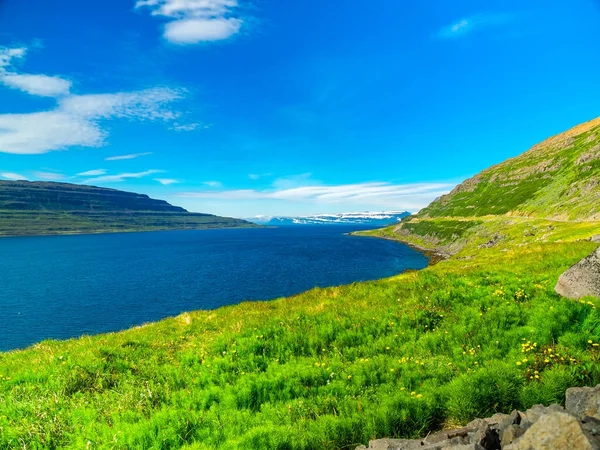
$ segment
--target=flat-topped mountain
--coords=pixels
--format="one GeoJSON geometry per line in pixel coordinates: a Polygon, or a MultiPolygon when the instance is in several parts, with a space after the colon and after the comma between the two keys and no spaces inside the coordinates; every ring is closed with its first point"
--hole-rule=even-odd
{"type": "Polygon", "coordinates": [[[152,199],[147,195],[121,191],[113,189],[63,183],[47,182],[12,181],[0,181],[0,210],[15,210],[66,211],[143,211],[166,212],[187,212],[185,209],[171,205],[165,201],[152,199]]]}
{"type": "Polygon", "coordinates": [[[148,195],[90,186],[50,182],[0,181],[0,236],[93,233],[128,231],[148,231],[243,227],[252,227],[256,225],[240,219],[221,217],[209,214],[190,213],[180,207],[174,206],[163,200],[152,199],[148,195]]]}
{"type": "Polygon", "coordinates": [[[558,219],[559,220],[600,220],[600,117],[544,141],[521,155],[489,168],[456,187],[451,193],[442,197],[420,212],[419,217],[466,217],[509,214],[515,216],[558,219]]]}

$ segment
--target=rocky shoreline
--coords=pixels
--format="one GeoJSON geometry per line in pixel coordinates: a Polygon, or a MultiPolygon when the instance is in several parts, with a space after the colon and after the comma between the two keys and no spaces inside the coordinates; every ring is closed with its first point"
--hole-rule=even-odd
{"type": "Polygon", "coordinates": [[[355,450],[570,450],[600,450],[600,384],[594,388],[571,388],[566,391],[565,407],[558,405],[543,406],[537,405],[523,412],[515,410],[510,414],[497,414],[487,419],[476,419],[463,428],[438,432],[416,440],[394,439],[384,439],[371,441],[368,447],[360,446],[355,450]]]}

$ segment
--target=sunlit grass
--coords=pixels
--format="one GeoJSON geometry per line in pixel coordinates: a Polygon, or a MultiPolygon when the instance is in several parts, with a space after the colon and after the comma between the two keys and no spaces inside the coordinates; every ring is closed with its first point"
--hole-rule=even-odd
{"type": "Polygon", "coordinates": [[[545,222],[501,224],[489,220],[490,234],[501,227],[510,239],[494,248],[478,249],[478,242],[488,238],[463,233],[468,243],[457,256],[427,269],[379,281],[311,291],[291,298],[226,307],[213,311],[195,312],[123,332],[60,342],[47,341],[24,351],[0,354],[0,448],[110,448],[129,449],[172,448],[205,449],[350,449],[375,437],[393,436],[414,437],[447,424],[460,424],[476,417],[542,403],[561,402],[567,386],[600,383],[599,347],[600,321],[596,298],[579,302],[560,298],[552,289],[560,273],[593,250],[597,244],[577,240],[599,228],[588,224],[558,226],[540,243],[534,234],[525,237],[529,244],[520,246],[523,230],[546,226],[545,222]]]}

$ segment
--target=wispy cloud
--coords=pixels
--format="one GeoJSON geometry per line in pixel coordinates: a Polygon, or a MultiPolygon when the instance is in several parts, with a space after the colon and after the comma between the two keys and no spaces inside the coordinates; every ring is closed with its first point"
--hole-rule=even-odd
{"type": "Polygon", "coordinates": [[[15,60],[19,60],[25,57],[27,50],[26,48],[8,48],[2,47],[0,50],[0,83],[8,87],[20,90],[33,95],[48,97],[56,97],[68,95],[72,85],[71,81],[59,76],[50,76],[42,74],[28,74],[18,73],[12,70],[15,60]]]}
{"type": "Polygon", "coordinates": [[[92,183],[117,183],[122,182],[128,179],[138,179],[143,178],[147,176],[165,172],[161,170],[148,170],[143,172],[131,173],[124,173],[112,175],[106,175],[88,179],[83,182],[87,184],[92,183]]]}
{"type": "Polygon", "coordinates": [[[512,18],[510,15],[502,13],[483,13],[463,18],[452,24],[443,27],[435,34],[436,38],[445,40],[458,38],[467,36],[468,34],[494,26],[504,25],[510,22],[512,18]]]}
{"type": "Polygon", "coordinates": [[[7,180],[17,181],[24,180],[28,180],[28,178],[20,174],[11,172],[2,172],[1,174],[0,172],[0,177],[7,180]]]}
{"type": "Polygon", "coordinates": [[[207,181],[202,183],[203,184],[211,188],[220,188],[222,187],[222,183],[218,181],[207,181]]]}
{"type": "Polygon", "coordinates": [[[193,131],[199,128],[206,128],[206,126],[202,126],[202,124],[196,123],[190,123],[186,124],[174,124],[171,128],[172,130],[180,132],[182,131],[184,132],[193,131]]]}
{"type": "Polygon", "coordinates": [[[239,6],[237,0],[138,0],[135,5],[136,9],[141,8],[148,8],[153,16],[159,16],[169,19],[164,28],[163,37],[170,42],[176,44],[197,44],[203,42],[207,42],[224,40],[238,34],[244,22],[238,13],[239,6]]]}
{"type": "MultiPolygon", "coordinates": [[[[58,99],[57,105],[53,110],[21,114],[0,114],[0,152],[18,154],[41,154],[74,146],[91,147],[99,147],[103,145],[108,133],[101,125],[103,121],[117,119],[140,121],[156,121],[173,122],[179,115],[170,109],[170,104],[182,98],[182,91],[163,87],[158,87],[139,91],[86,95],[73,95],[64,90],[64,95],[58,99]]],[[[25,54],[25,48],[14,49],[0,48],[0,77],[10,69],[15,58],[22,58],[25,54]]],[[[48,96],[51,92],[55,97],[60,94],[57,84],[52,84],[49,77],[35,89],[34,82],[28,84],[27,92],[34,95],[48,96]]]]}
{"type": "Polygon", "coordinates": [[[65,179],[67,177],[63,174],[55,172],[39,171],[32,171],[31,173],[35,179],[51,181],[61,181],[65,179]]]}
{"type": "Polygon", "coordinates": [[[167,186],[169,185],[176,184],[180,183],[180,181],[176,179],[164,178],[155,178],[154,180],[158,182],[163,185],[167,186]]]}
{"type": "Polygon", "coordinates": [[[92,177],[104,175],[108,172],[104,169],[93,169],[95,170],[91,170],[83,172],[77,174],[77,176],[82,177],[92,177]]]}
{"type": "Polygon", "coordinates": [[[192,192],[186,192],[178,194],[180,198],[238,202],[243,201],[280,201],[288,203],[322,205],[341,204],[350,207],[358,205],[369,205],[373,208],[418,210],[425,206],[437,197],[450,191],[456,185],[452,183],[431,183],[397,184],[382,182],[369,182],[365,183],[334,185],[308,185],[296,187],[287,187],[262,190],[245,189],[229,190],[208,190],[192,192]]]}
{"type": "Polygon", "coordinates": [[[152,155],[152,152],[141,152],[143,153],[138,153],[122,155],[114,156],[105,158],[106,162],[107,161],[130,160],[145,156],[152,155]]]}
{"type": "Polygon", "coordinates": [[[255,181],[260,179],[273,176],[273,173],[269,172],[267,173],[256,173],[248,174],[248,178],[255,181]]]}

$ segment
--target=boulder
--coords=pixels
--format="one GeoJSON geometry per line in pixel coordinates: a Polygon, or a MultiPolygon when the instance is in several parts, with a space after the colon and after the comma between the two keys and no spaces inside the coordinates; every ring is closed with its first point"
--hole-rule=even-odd
{"type": "Polygon", "coordinates": [[[563,412],[553,412],[544,415],[520,438],[512,444],[502,448],[506,450],[555,450],[559,449],[580,450],[598,450],[600,448],[594,438],[589,436],[585,433],[577,419],[571,415],[563,412]]]}
{"type": "Polygon", "coordinates": [[[429,435],[425,438],[416,440],[394,439],[385,439],[370,441],[368,447],[361,446],[356,450],[495,450],[500,449],[500,440],[496,431],[490,427],[487,420],[479,419],[462,428],[442,431],[429,435]]]}
{"type": "Polygon", "coordinates": [[[361,446],[356,450],[555,450],[600,450],[600,384],[594,388],[588,387],[567,389],[565,407],[554,405],[547,406],[535,405],[524,412],[515,410],[510,414],[496,414],[490,418],[474,420],[462,428],[441,431],[433,433],[422,439],[411,440],[403,439],[382,439],[369,442],[369,447],[361,446]]]}
{"type": "Polygon", "coordinates": [[[579,262],[561,275],[555,288],[555,291],[562,296],[573,299],[578,299],[587,296],[591,296],[600,297],[600,247],[590,255],[579,262]]]}
{"type": "Polygon", "coordinates": [[[565,406],[567,411],[576,417],[580,420],[584,420],[588,417],[592,417],[596,419],[600,420],[600,384],[594,388],[587,387],[575,388],[571,388],[567,389],[565,406]]]}

